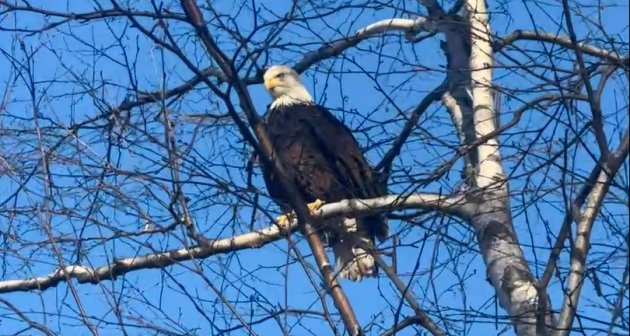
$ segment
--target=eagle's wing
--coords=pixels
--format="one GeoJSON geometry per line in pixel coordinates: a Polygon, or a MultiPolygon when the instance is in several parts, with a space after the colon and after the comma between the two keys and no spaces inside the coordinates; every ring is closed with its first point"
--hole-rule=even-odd
{"type": "Polygon", "coordinates": [[[305,123],[304,127],[309,130],[312,139],[326,159],[329,169],[338,180],[341,185],[347,188],[344,193],[346,197],[363,198],[377,197],[383,195],[378,189],[371,166],[365,159],[360,147],[349,128],[323,107],[311,106],[312,111],[305,112],[300,119],[305,123]]]}

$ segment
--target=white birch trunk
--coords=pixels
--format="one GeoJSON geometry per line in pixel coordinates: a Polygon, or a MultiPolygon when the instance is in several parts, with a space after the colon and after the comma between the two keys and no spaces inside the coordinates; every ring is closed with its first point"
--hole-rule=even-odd
{"type": "MultiPolygon", "coordinates": [[[[514,231],[509,199],[508,186],[501,162],[498,139],[494,136],[478,146],[475,153],[473,182],[478,192],[474,198],[477,205],[477,210],[470,223],[474,227],[478,241],[487,269],[487,275],[497,294],[501,306],[512,318],[517,335],[537,335],[545,333],[545,327],[537,318],[539,296],[534,279],[526,262],[514,231]]],[[[471,34],[470,74],[472,98],[472,107],[463,109],[464,113],[471,113],[474,124],[475,139],[491,134],[496,128],[492,84],[492,67],[493,63],[490,27],[488,21],[486,4],[484,0],[467,0],[466,6],[471,34]]]]}

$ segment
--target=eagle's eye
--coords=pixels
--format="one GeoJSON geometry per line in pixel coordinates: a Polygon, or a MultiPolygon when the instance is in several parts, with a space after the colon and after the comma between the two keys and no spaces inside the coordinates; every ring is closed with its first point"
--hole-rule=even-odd
{"type": "Polygon", "coordinates": [[[285,77],[287,75],[284,73],[280,73],[276,75],[276,78],[280,78],[281,79],[285,77]]]}

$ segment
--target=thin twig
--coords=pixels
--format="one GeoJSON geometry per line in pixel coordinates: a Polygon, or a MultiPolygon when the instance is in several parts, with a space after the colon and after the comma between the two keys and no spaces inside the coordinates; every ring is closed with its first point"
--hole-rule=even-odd
{"type": "Polygon", "coordinates": [[[418,123],[419,119],[429,106],[432,103],[440,99],[440,98],[448,88],[448,82],[443,82],[424,97],[417,107],[412,112],[409,118],[405,124],[400,134],[392,146],[379,163],[375,167],[376,170],[382,170],[386,176],[382,178],[386,179],[390,173],[394,159],[400,154],[402,147],[418,123]]]}
{"type": "Polygon", "coordinates": [[[379,267],[382,268],[407,302],[411,306],[415,313],[419,324],[432,334],[435,335],[444,335],[444,333],[421,308],[414,297],[413,290],[404,284],[390,266],[385,263],[378,255],[375,259],[379,267]]]}

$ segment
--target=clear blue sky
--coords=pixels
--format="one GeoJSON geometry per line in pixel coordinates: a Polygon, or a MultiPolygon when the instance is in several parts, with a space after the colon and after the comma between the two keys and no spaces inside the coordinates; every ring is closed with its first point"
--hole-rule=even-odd
{"type": "MultiPolygon", "coordinates": [[[[82,120],[99,114],[98,105],[104,101],[115,107],[130,91],[129,76],[121,62],[126,58],[112,36],[120,34],[141,91],[159,91],[163,73],[168,88],[178,85],[192,75],[180,61],[156,48],[123,20],[71,25],[33,36],[0,32],[0,44],[6,53],[15,48],[14,56],[23,60],[17,39],[29,49],[39,49],[33,61],[38,91],[40,115],[45,126],[82,120]],[[76,78],[92,83],[108,80],[104,87],[82,95],[76,78]],[[99,50],[90,49],[89,44],[96,44],[99,50]]],[[[363,43],[340,57],[317,64],[302,76],[315,98],[353,128],[370,130],[356,135],[366,147],[397,134],[402,123],[396,109],[410,110],[443,79],[444,58],[437,37],[412,46],[394,36],[363,43]],[[362,72],[400,72],[372,79],[362,72]],[[384,102],[383,91],[392,97],[393,102],[384,102]],[[385,121],[394,121],[381,128],[374,126],[385,121]]],[[[495,311],[494,290],[485,279],[485,267],[478,253],[464,253],[474,238],[469,228],[446,218],[428,216],[422,226],[441,230],[441,238],[432,233],[423,241],[426,230],[416,227],[410,229],[393,220],[391,230],[400,230],[403,243],[412,245],[398,249],[398,271],[406,282],[418,259],[420,265],[412,287],[422,306],[433,314],[439,310],[444,318],[458,322],[468,313],[468,335],[512,334],[511,328],[494,324],[494,314],[504,315],[502,310],[495,311]],[[431,273],[431,265],[440,265],[431,273]]],[[[108,322],[96,323],[103,335],[120,335],[111,303],[120,299],[124,314],[137,314],[167,328],[177,322],[198,329],[199,334],[211,334],[210,323],[202,318],[184,292],[199,297],[198,303],[216,327],[223,328],[239,324],[200,275],[194,273],[193,262],[168,267],[166,272],[150,269],[134,272],[115,282],[104,281],[98,285],[76,285],[88,315],[108,322]]],[[[285,294],[283,273],[287,259],[287,241],[280,241],[262,248],[212,257],[202,262],[205,277],[248,318],[255,319],[283,306],[286,293],[290,308],[322,310],[301,266],[291,258],[285,294]],[[246,315],[251,306],[259,317],[246,315]],[[223,269],[228,268],[228,275],[222,280],[223,269]]],[[[68,203],[54,206],[82,209],[91,203],[93,196],[73,187],[80,181],[69,173],[97,173],[105,159],[122,169],[142,171],[156,177],[169,178],[168,171],[147,172],[165,152],[151,153],[155,147],[139,135],[136,143],[127,142],[107,156],[102,134],[87,131],[81,134],[83,152],[63,151],[64,157],[77,157],[94,166],[82,167],[60,165],[50,168],[57,174],[69,174],[55,180],[68,193],[56,196],[68,203]]],[[[233,127],[194,134],[192,124],[182,123],[177,136],[185,143],[195,140],[194,152],[189,153],[184,175],[192,182],[212,183],[212,179],[231,181],[243,189],[246,185],[242,165],[248,148],[237,141],[233,127]],[[226,162],[235,165],[228,169],[220,167],[226,162]]],[[[296,63],[304,53],[377,20],[411,15],[388,9],[359,11],[347,9],[319,18],[289,25],[278,43],[286,45],[283,50],[271,49],[269,63],[296,63]]],[[[436,103],[426,113],[399,162],[416,178],[422,178],[453,152],[436,141],[456,141],[445,110],[436,103]]],[[[223,237],[246,231],[252,208],[245,206],[234,207],[235,197],[198,188],[191,183],[185,187],[197,224],[208,238],[223,237]]],[[[24,311],[32,311],[29,317],[65,334],[89,334],[75,315],[76,306],[65,283],[41,293],[14,293],[1,296],[24,311]]],[[[543,221],[547,219],[554,235],[563,214],[561,195],[546,195],[537,207],[521,208],[523,193],[516,192],[512,204],[516,216],[515,223],[522,244],[543,246],[537,249],[525,248],[528,259],[545,263],[548,245],[543,221]]],[[[357,283],[342,283],[361,322],[373,320],[389,327],[399,297],[386,277],[357,283]]],[[[493,31],[501,35],[517,29],[540,29],[556,33],[561,14],[560,7],[515,1],[504,6],[511,16],[499,13],[501,6],[491,1],[493,31]]],[[[151,253],[149,245],[158,250],[179,247],[182,242],[172,237],[141,237],[142,248],[132,239],[87,243],[82,263],[97,267],[115,258],[151,253]]],[[[50,250],[25,245],[18,256],[7,253],[1,276],[2,280],[45,275],[57,266],[50,250]]],[[[542,128],[550,117],[536,111],[527,114],[516,128],[503,138],[507,172],[514,167],[516,175],[532,168],[536,158],[523,165],[516,165],[518,143],[528,145],[536,134],[524,135],[518,131],[542,128]]],[[[122,177],[106,179],[140,205],[157,222],[168,223],[168,212],[150,197],[167,198],[154,185],[150,188],[156,195],[147,195],[144,182],[122,177]]],[[[17,78],[11,94],[10,114],[23,116],[25,120],[0,116],[1,127],[33,126],[33,111],[23,78],[17,78]]],[[[174,114],[221,113],[225,110],[202,84],[173,106],[174,114]]],[[[129,208],[131,215],[104,202],[93,213],[94,218],[123,230],[134,231],[143,225],[129,208]]],[[[112,236],[112,229],[58,216],[51,221],[56,233],[72,235],[83,229],[83,237],[112,236]]],[[[604,10],[604,30],[624,36],[627,46],[628,4],[604,10]]],[[[248,35],[253,26],[250,11],[233,9],[231,1],[217,1],[218,11],[234,19],[229,25],[248,35]]],[[[550,189],[560,172],[555,166],[548,176],[538,175],[511,183],[512,192],[527,189],[539,184],[550,189]]],[[[44,17],[22,14],[0,18],[0,27],[40,28],[44,17]]],[[[505,68],[496,71],[497,82],[512,89],[532,87],[533,83],[505,68]]],[[[203,67],[209,64],[197,40],[183,38],[178,41],[189,57],[203,67]]],[[[43,231],[24,228],[0,215],[0,228],[14,227],[27,242],[46,240],[43,231]]],[[[26,146],[36,146],[34,134],[26,134],[27,145],[0,138],[0,154],[14,153],[26,146]]],[[[271,0],[257,3],[265,19],[285,14],[287,6],[271,0]]],[[[25,325],[9,318],[4,306],[0,308],[0,335],[10,335],[25,325]]],[[[448,191],[459,182],[459,170],[454,170],[446,177],[422,191],[448,191]]],[[[259,84],[249,89],[259,113],[263,113],[270,99],[259,84]]],[[[319,319],[303,318],[299,321],[317,335],[327,335],[329,328],[319,319]]],[[[584,175],[594,164],[582,150],[576,152],[576,166],[584,175]]],[[[595,304],[584,299],[582,307],[595,319],[608,320],[610,315],[603,309],[591,309],[595,304]]],[[[261,335],[277,334],[277,322],[270,320],[253,328],[261,335]]],[[[226,34],[210,27],[230,56],[235,46],[226,34]]],[[[20,182],[8,175],[0,176],[0,190],[14,190],[20,182]]],[[[511,111],[523,103],[505,97],[503,123],[511,118],[511,111]]],[[[617,243],[609,231],[597,228],[593,241],[617,243]]],[[[564,128],[549,126],[541,133],[553,140],[564,135],[564,128]]],[[[64,11],[66,4],[32,0],[31,5],[64,11]]],[[[613,112],[620,92],[607,92],[604,108],[613,112]]],[[[0,89],[15,76],[7,66],[0,66],[0,89]]],[[[559,307],[562,299],[557,282],[549,290],[555,308],[559,307]]],[[[93,2],[73,2],[71,11],[80,12],[93,9],[93,2]]],[[[368,151],[370,161],[377,163],[388,144],[368,151]]],[[[18,207],[41,203],[41,199],[29,199],[25,195],[18,198],[18,207]]],[[[611,277],[619,277],[623,261],[611,261],[611,277]]],[[[398,173],[391,190],[401,191],[406,177],[398,173]]],[[[615,124],[606,123],[613,146],[618,143],[615,124]]],[[[66,260],[75,260],[74,245],[63,245],[66,260]]],[[[584,288],[584,296],[599,302],[590,282],[584,288]]],[[[27,182],[31,191],[41,193],[41,180],[27,182]]],[[[578,37],[585,37],[588,29],[576,18],[578,37]]],[[[31,152],[24,168],[33,168],[38,153],[31,152]]],[[[253,42],[262,41],[269,31],[265,29],[254,35],[253,42]]],[[[610,212],[627,215],[627,207],[609,207],[610,212]]],[[[301,253],[308,255],[308,246],[296,235],[301,253]]],[[[523,43],[518,45],[540,50],[539,43],[523,43]]],[[[159,133],[159,124],[150,121],[150,131],[159,133]]],[[[137,329],[129,328],[129,335],[145,335],[137,329]]],[[[156,108],[133,112],[151,115],[156,108]]],[[[258,228],[267,225],[263,217],[256,221],[258,228]]],[[[517,60],[526,60],[521,53],[511,53],[517,60]]],[[[628,115],[622,115],[619,125],[628,123],[628,115]]],[[[368,326],[369,334],[378,334],[378,328],[368,326]]],[[[262,181],[257,177],[255,185],[265,191],[262,181]]],[[[408,329],[399,335],[415,335],[415,331],[408,329]]],[[[596,11],[583,7],[588,16],[596,11]]],[[[540,276],[543,264],[533,273],[540,276]]],[[[533,96],[522,95],[517,98],[527,100],[533,96]]],[[[85,185],[95,187],[95,178],[85,185]]],[[[180,31],[176,23],[172,23],[173,31],[180,31]]],[[[9,64],[5,55],[0,64],[9,64]]],[[[151,20],[141,20],[149,28],[151,20]]],[[[567,67],[567,61],[554,66],[567,67]]],[[[569,266],[563,257],[561,267],[569,266]]],[[[589,135],[583,142],[594,141],[589,135]]]]}

